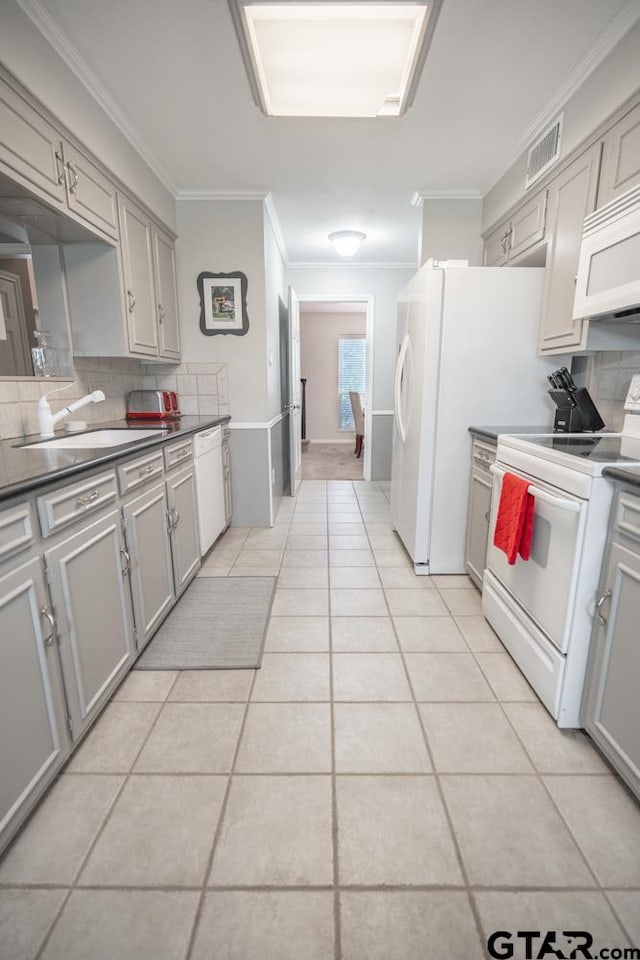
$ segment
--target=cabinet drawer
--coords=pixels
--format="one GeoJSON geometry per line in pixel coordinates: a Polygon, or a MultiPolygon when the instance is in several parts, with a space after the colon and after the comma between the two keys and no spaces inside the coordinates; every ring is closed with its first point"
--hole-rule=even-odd
{"type": "Polygon", "coordinates": [[[165,447],[164,453],[166,469],[168,470],[178,465],[185,464],[191,460],[192,456],[192,442],[190,438],[189,440],[177,443],[165,447]]]}
{"type": "Polygon", "coordinates": [[[128,462],[118,468],[118,477],[121,495],[137,488],[151,479],[162,475],[164,471],[164,464],[162,451],[158,450],[153,453],[128,462]]]}
{"type": "Polygon", "coordinates": [[[92,514],[115,501],[117,496],[116,477],[114,471],[89,478],[80,482],[58,489],[37,499],[37,505],[42,533],[44,538],[89,514],[92,514]]]}
{"type": "Polygon", "coordinates": [[[497,446],[490,443],[486,443],[474,439],[472,451],[472,460],[475,467],[484,468],[487,472],[490,465],[495,462],[497,451],[497,446]]]}
{"type": "Polygon", "coordinates": [[[32,516],[31,504],[21,503],[0,513],[0,561],[7,559],[32,544],[35,538],[32,516]]]}
{"type": "Polygon", "coordinates": [[[639,544],[640,544],[640,498],[627,493],[621,492],[616,503],[614,525],[615,530],[639,544]]]}

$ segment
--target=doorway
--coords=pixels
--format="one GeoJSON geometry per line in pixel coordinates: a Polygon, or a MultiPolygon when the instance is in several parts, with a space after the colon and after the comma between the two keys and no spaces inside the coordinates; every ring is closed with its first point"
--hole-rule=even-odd
{"type": "Polygon", "coordinates": [[[305,385],[303,422],[305,426],[302,453],[302,475],[305,480],[364,480],[370,476],[371,450],[368,442],[367,417],[371,410],[370,358],[372,354],[372,297],[300,296],[301,376],[305,385]],[[364,412],[364,427],[359,424],[358,434],[365,437],[357,442],[353,411],[359,400],[364,412]]]}

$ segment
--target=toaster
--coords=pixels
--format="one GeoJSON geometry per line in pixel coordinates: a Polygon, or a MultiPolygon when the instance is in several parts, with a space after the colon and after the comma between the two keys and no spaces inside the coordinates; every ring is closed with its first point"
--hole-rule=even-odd
{"type": "Polygon", "coordinates": [[[126,417],[130,420],[170,420],[180,416],[176,391],[164,390],[145,389],[130,391],[127,396],[127,410],[126,417]]]}

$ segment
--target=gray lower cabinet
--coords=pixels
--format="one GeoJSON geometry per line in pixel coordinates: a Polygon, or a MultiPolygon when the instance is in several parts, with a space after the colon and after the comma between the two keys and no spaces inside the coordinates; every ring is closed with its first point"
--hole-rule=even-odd
{"type": "Polygon", "coordinates": [[[465,566],[469,575],[478,588],[482,589],[483,575],[486,565],[492,490],[492,476],[489,469],[496,456],[496,445],[489,442],[477,440],[473,441],[465,551],[465,566]]]}
{"type": "Polygon", "coordinates": [[[129,586],[126,574],[126,556],[119,509],[114,509],[71,535],[61,536],[44,554],[59,641],[59,648],[73,739],[77,738],[92,721],[132,662],[134,654],[133,629],[129,586]]]}
{"type": "Polygon", "coordinates": [[[170,472],[166,478],[170,526],[171,548],[176,596],[180,595],[195,575],[201,562],[198,527],[194,469],[192,464],[182,470],[170,472]]]}
{"type": "Polygon", "coordinates": [[[51,616],[40,558],[34,558],[0,577],[0,756],[2,760],[0,775],[0,850],[11,837],[49,784],[69,753],[70,746],[66,723],[66,710],[55,633],[50,622],[51,616]]]}
{"type": "Polygon", "coordinates": [[[640,675],[640,632],[638,628],[640,605],[640,498],[621,490],[614,506],[613,538],[610,543],[601,581],[583,703],[583,725],[636,795],[640,798],[640,700],[638,696],[638,679],[640,675]]]}
{"type": "Polygon", "coordinates": [[[175,601],[169,526],[173,521],[169,513],[164,479],[144,493],[126,502],[123,507],[123,513],[135,624],[136,646],[141,650],[175,601]]]}

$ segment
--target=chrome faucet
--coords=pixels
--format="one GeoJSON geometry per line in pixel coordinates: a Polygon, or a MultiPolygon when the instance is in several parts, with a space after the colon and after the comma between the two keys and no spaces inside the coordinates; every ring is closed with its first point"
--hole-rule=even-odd
{"type": "MultiPolygon", "coordinates": [[[[59,391],[53,390],[42,396],[38,402],[38,415],[40,434],[41,438],[46,439],[54,436],[54,429],[55,424],[72,413],[90,403],[97,403],[105,400],[105,395],[103,391],[98,389],[86,395],[70,404],[55,414],[53,414],[47,398],[51,394],[59,391]]],[[[58,388],[61,389],[67,389],[68,387],[58,388]]]]}

